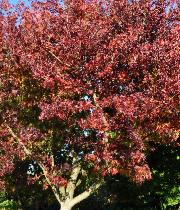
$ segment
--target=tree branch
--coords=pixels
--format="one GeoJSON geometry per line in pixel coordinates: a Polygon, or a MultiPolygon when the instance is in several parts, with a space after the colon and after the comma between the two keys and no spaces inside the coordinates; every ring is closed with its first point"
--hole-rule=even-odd
{"type": "Polygon", "coordinates": [[[5,125],[7,128],[12,137],[17,140],[19,144],[23,147],[24,151],[27,156],[31,155],[31,151],[27,149],[23,142],[22,141],[13,131],[6,123],[5,125]]]}
{"type": "Polygon", "coordinates": [[[88,189],[82,193],[75,197],[70,201],[70,206],[72,207],[83,200],[87,198],[96,190],[102,185],[102,183],[98,183],[94,185],[93,185],[88,189]]]}
{"type": "Polygon", "coordinates": [[[59,203],[61,203],[60,197],[58,191],[56,187],[52,184],[47,175],[48,175],[47,171],[45,169],[44,165],[39,162],[37,162],[39,166],[43,172],[44,175],[47,182],[51,188],[54,193],[55,196],[59,203]]]}
{"type": "Polygon", "coordinates": [[[74,167],[71,173],[70,180],[67,186],[66,191],[69,195],[69,198],[72,199],[74,195],[74,192],[76,188],[76,182],[81,169],[80,165],[79,164],[75,166],[74,167]]]}
{"type": "Polygon", "coordinates": [[[51,51],[46,49],[47,52],[52,56],[62,65],[68,66],[67,67],[72,69],[76,69],[77,68],[73,67],[70,65],[64,62],[59,58],[52,52],[51,51]]]}
{"type": "Polygon", "coordinates": [[[79,179],[76,184],[76,188],[77,187],[83,182],[81,181],[83,180],[79,179]]]}
{"type": "MultiPolygon", "coordinates": [[[[59,194],[58,196],[58,192],[55,186],[53,185],[52,184],[47,175],[47,171],[45,169],[44,165],[41,163],[37,161],[37,162],[43,173],[43,176],[44,174],[46,180],[52,189],[52,192],[53,190],[55,196],[59,203],[61,202],[60,199],[59,194]]],[[[9,132],[12,136],[12,137],[18,141],[18,142],[23,148],[26,155],[29,156],[33,153],[28,149],[26,147],[22,141],[14,132],[6,123],[5,125],[7,128],[9,132]]]]}

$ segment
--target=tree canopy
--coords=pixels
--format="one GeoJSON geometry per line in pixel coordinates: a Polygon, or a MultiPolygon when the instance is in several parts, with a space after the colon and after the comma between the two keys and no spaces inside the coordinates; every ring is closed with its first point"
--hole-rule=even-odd
{"type": "Polygon", "coordinates": [[[154,144],[177,145],[176,141],[178,137],[178,121],[179,91],[178,87],[179,41],[178,2],[162,0],[154,1],[101,0],[103,1],[67,0],[62,4],[55,0],[45,2],[31,1],[31,7],[26,7],[22,1],[14,7],[6,1],[1,1],[0,26],[0,107],[1,117],[0,164],[1,168],[0,175],[2,188],[5,175],[14,169],[14,164],[18,161],[28,159],[38,166],[40,171],[36,176],[31,176],[30,182],[43,177],[43,188],[50,186],[62,209],[68,209],[87,197],[103,183],[103,177],[107,174],[124,174],[134,181],[140,183],[147,179],[151,179],[151,173],[145,157],[149,151],[154,149],[154,144]],[[74,197],[75,190],[78,186],[85,191],[74,197]]]}

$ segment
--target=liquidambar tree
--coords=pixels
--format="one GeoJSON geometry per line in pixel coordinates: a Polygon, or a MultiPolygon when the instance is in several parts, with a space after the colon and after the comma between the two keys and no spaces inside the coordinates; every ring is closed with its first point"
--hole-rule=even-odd
{"type": "Polygon", "coordinates": [[[0,105],[1,119],[0,162],[1,166],[0,175],[2,188],[5,175],[13,170],[15,161],[28,159],[38,166],[40,171],[37,175],[31,176],[31,181],[41,179],[45,188],[50,187],[63,210],[69,210],[75,205],[90,195],[102,185],[105,174],[125,174],[132,180],[140,183],[151,178],[151,173],[146,161],[146,155],[148,151],[153,149],[153,144],[175,144],[178,137],[178,83],[179,35],[178,4],[174,1],[152,0],[141,0],[135,1],[119,0],[103,1],[69,0],[62,3],[57,1],[37,2],[31,2],[31,7],[27,7],[22,2],[15,6],[10,5],[7,1],[1,1],[0,26],[0,105]]]}

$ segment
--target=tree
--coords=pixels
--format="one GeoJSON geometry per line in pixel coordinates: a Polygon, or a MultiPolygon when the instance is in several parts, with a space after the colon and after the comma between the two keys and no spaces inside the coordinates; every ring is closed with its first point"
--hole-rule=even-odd
{"type": "MultiPolygon", "coordinates": [[[[55,1],[39,2],[33,1],[30,8],[25,6],[22,2],[15,6],[10,5],[7,1],[1,1],[0,26],[1,30],[0,41],[1,45],[0,60],[1,73],[0,77],[1,125],[0,158],[1,168],[0,175],[2,188],[5,175],[13,170],[14,162],[27,159],[33,161],[41,169],[39,174],[31,178],[42,179],[44,188],[50,187],[60,205],[62,210],[69,210],[75,205],[89,196],[103,184],[104,177],[107,173],[114,175],[118,173],[125,174],[132,180],[140,183],[151,178],[151,173],[146,161],[146,153],[153,148],[153,142],[161,144],[175,144],[178,137],[178,54],[179,40],[178,5],[175,1],[129,1],[125,0],[99,1],[69,0],[62,3],[55,1]],[[77,188],[83,191],[76,196],[77,188]]],[[[37,170],[32,169],[33,173],[37,170]]]]}

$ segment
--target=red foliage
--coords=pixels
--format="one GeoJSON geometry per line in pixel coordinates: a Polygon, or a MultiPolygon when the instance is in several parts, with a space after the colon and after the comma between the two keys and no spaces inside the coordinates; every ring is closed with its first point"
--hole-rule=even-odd
{"type": "Polygon", "coordinates": [[[165,144],[175,143],[178,137],[178,105],[179,83],[178,79],[179,59],[179,38],[180,31],[178,19],[178,5],[173,9],[165,10],[171,6],[165,0],[153,1],[120,1],[116,0],[108,1],[75,1],[71,0],[63,7],[55,1],[48,1],[44,3],[33,3],[31,9],[21,4],[13,7],[4,1],[0,6],[2,13],[0,13],[0,94],[1,130],[0,151],[1,179],[7,173],[13,169],[13,163],[16,158],[23,159],[27,156],[22,145],[17,138],[12,140],[13,136],[5,129],[8,125],[31,153],[28,157],[43,163],[52,180],[52,184],[59,186],[67,183],[66,179],[72,168],[72,156],[77,157],[77,161],[84,167],[84,163],[91,162],[94,168],[99,169],[95,171],[103,176],[107,173],[115,174],[123,171],[134,180],[140,182],[151,177],[149,168],[146,163],[146,151],[152,149],[150,143],[165,144]],[[59,161],[62,152],[63,161],[59,161]],[[54,156],[54,161],[50,156],[54,156]]]}

